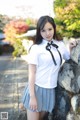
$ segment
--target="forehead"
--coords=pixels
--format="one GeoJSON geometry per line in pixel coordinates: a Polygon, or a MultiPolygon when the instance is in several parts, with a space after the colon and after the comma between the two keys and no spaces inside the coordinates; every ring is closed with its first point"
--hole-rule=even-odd
{"type": "Polygon", "coordinates": [[[52,24],[50,22],[46,22],[43,28],[44,29],[49,28],[53,28],[52,24]]]}

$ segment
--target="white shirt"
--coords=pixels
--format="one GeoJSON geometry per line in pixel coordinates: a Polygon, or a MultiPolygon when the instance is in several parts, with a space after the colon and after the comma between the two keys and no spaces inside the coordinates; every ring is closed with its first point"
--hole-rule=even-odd
{"type": "MultiPolygon", "coordinates": [[[[53,54],[56,61],[57,65],[54,64],[52,57],[49,51],[47,49],[46,51],[46,46],[48,42],[48,41],[43,39],[42,43],[38,45],[36,44],[32,46],[30,52],[28,56],[28,63],[31,64],[35,64],[36,66],[36,73],[35,84],[41,87],[46,88],[55,88],[57,85],[57,80],[58,74],[60,67],[60,58],[59,54],[56,49],[55,47],[51,46],[51,50],[53,54]]],[[[57,46],[58,44],[58,50],[60,51],[62,58],[62,59],[66,60],[70,58],[70,54],[67,50],[63,42],[62,41],[58,41],[54,40],[53,41],[57,46]]]]}

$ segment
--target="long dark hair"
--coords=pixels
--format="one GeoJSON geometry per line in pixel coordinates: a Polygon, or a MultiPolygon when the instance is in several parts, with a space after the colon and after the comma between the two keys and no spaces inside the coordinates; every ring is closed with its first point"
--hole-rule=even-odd
{"type": "Polygon", "coordinates": [[[56,37],[56,26],[53,18],[49,16],[43,16],[41,17],[40,17],[37,23],[37,26],[36,37],[34,41],[34,44],[40,44],[41,43],[43,38],[42,37],[40,33],[40,32],[44,27],[47,22],[48,22],[52,25],[54,29],[54,32],[53,39],[57,38],[56,37]]]}

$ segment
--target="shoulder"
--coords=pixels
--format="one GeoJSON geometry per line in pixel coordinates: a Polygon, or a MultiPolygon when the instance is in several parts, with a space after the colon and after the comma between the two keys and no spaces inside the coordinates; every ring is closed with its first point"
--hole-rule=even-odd
{"type": "Polygon", "coordinates": [[[64,41],[63,40],[59,41],[55,40],[55,42],[54,43],[58,45],[58,49],[64,52],[65,51],[67,50],[67,47],[64,41]]]}
{"type": "Polygon", "coordinates": [[[37,44],[33,44],[30,49],[31,50],[35,50],[39,47],[38,46],[37,44]]]}
{"type": "Polygon", "coordinates": [[[29,53],[33,53],[31,54],[35,53],[38,53],[39,51],[39,45],[35,44],[33,44],[30,48],[29,53]]]}
{"type": "Polygon", "coordinates": [[[59,46],[64,46],[65,45],[63,41],[64,40],[57,41],[59,40],[54,40],[54,43],[58,45],[59,46]]]}

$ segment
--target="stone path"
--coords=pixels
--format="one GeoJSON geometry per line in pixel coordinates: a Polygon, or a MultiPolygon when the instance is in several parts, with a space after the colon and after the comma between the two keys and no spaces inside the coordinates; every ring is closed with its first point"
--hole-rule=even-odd
{"type": "MultiPolygon", "coordinates": [[[[13,57],[11,56],[0,56],[0,120],[1,120],[1,116],[2,117],[4,118],[6,114],[4,114],[4,112],[8,113],[8,120],[19,120],[20,111],[19,108],[19,104],[21,97],[22,94],[25,86],[27,83],[28,78],[27,71],[27,62],[23,60],[20,58],[13,59],[13,57]]],[[[3,118],[2,120],[4,120],[3,118]]]]}

